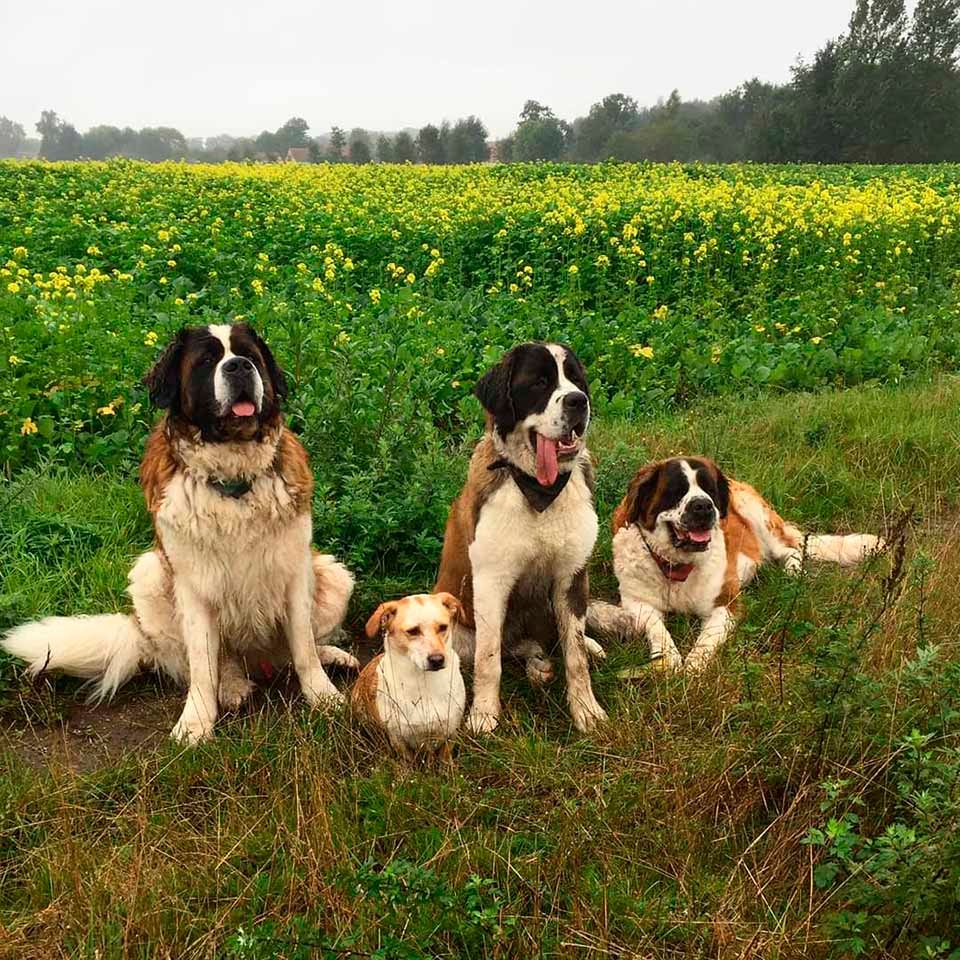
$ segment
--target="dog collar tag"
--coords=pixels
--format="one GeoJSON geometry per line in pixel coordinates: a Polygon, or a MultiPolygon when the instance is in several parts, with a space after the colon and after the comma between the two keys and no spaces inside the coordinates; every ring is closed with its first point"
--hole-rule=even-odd
{"type": "Polygon", "coordinates": [[[544,512],[561,493],[569,481],[573,471],[560,473],[554,483],[549,486],[544,486],[539,483],[536,478],[524,472],[504,458],[495,462],[487,468],[492,471],[507,468],[521,492],[529,504],[539,513],[544,512]]]}

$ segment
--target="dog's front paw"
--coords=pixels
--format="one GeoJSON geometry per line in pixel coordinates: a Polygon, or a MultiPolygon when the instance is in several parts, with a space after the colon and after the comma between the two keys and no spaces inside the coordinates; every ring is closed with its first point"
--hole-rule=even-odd
{"type": "Polygon", "coordinates": [[[242,676],[221,677],[218,694],[218,700],[221,708],[226,711],[237,711],[255,689],[255,684],[246,677],[242,676]]]}
{"type": "Polygon", "coordinates": [[[319,656],[322,664],[325,666],[334,666],[359,672],[360,664],[356,657],[352,655],[340,647],[333,645],[321,645],[318,649],[319,656]]]}
{"type": "Polygon", "coordinates": [[[525,663],[525,669],[527,676],[531,683],[537,686],[544,686],[554,681],[555,673],[552,662],[548,659],[540,656],[531,656],[526,658],[525,663]]]}
{"type": "Polygon", "coordinates": [[[713,655],[713,651],[709,650],[698,650],[694,648],[689,653],[683,666],[685,674],[692,675],[697,675],[703,673],[712,660],[713,655]]]}
{"type": "Polygon", "coordinates": [[[607,722],[608,718],[607,713],[592,696],[589,700],[579,700],[571,706],[571,714],[575,727],[581,732],[590,732],[599,725],[607,722]]]}
{"type": "Polygon", "coordinates": [[[492,713],[479,710],[475,707],[469,713],[466,722],[466,726],[469,732],[478,735],[489,734],[498,726],[498,717],[492,713]]]}
{"type": "Polygon", "coordinates": [[[311,707],[322,708],[331,708],[339,706],[345,702],[344,696],[340,693],[321,667],[300,677],[301,689],[305,699],[311,707]]]}
{"type": "Polygon", "coordinates": [[[185,745],[196,745],[208,740],[212,737],[214,728],[214,718],[198,715],[189,704],[184,710],[181,716],[171,732],[171,739],[185,745]]]}
{"type": "Polygon", "coordinates": [[[655,651],[652,655],[651,664],[651,668],[665,672],[680,672],[684,667],[684,661],[676,647],[672,643],[661,651],[655,651]]]}
{"type": "Polygon", "coordinates": [[[589,657],[595,661],[602,661],[606,660],[606,652],[598,642],[585,634],[583,640],[584,646],[589,657]]]}

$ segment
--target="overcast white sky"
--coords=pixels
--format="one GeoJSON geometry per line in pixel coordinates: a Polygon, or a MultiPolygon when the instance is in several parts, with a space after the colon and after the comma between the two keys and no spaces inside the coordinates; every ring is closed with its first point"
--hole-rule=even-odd
{"type": "Polygon", "coordinates": [[[0,0],[0,113],[22,123],[30,135],[41,110],[51,107],[81,130],[98,123],[176,126],[188,136],[255,134],[278,126],[293,114],[306,118],[315,134],[336,126],[392,130],[477,113],[495,137],[509,133],[526,98],[536,98],[570,120],[607,93],[622,91],[649,105],[676,87],[685,99],[714,96],[753,76],[783,82],[798,55],[809,58],[824,41],[844,30],[855,0],[540,0],[395,0],[293,0],[213,2],[209,0],[0,0]]]}

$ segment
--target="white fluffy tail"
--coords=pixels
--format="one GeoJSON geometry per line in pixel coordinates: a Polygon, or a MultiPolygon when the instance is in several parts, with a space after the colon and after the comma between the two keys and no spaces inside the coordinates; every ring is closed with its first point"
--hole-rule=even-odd
{"type": "Polygon", "coordinates": [[[810,535],[806,540],[806,551],[808,557],[815,560],[838,563],[843,566],[852,566],[860,563],[874,553],[883,548],[884,544],[879,537],[868,534],[853,534],[845,536],[829,535],[810,535]]]}
{"type": "Polygon", "coordinates": [[[71,676],[96,681],[88,700],[98,702],[112,698],[118,689],[140,671],[141,655],[141,635],[133,616],[118,614],[91,616],[51,617],[15,628],[0,640],[0,646],[12,655],[26,661],[29,674],[34,677],[45,671],[60,671],[71,676]]]}

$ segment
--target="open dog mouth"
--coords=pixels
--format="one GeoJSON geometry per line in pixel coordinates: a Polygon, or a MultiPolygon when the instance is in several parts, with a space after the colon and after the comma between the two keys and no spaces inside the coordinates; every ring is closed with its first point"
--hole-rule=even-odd
{"type": "Polygon", "coordinates": [[[668,521],[667,526],[669,530],[674,548],[690,552],[701,552],[707,550],[712,540],[712,529],[695,530],[686,528],[668,521]]]}
{"type": "Polygon", "coordinates": [[[242,396],[233,403],[230,408],[230,416],[237,418],[246,418],[254,416],[256,412],[256,407],[253,401],[242,396]]]}
{"type": "Polygon", "coordinates": [[[536,474],[538,482],[544,486],[551,486],[556,482],[559,472],[559,461],[572,458],[579,452],[584,425],[580,424],[557,438],[549,438],[530,429],[530,441],[536,455],[536,474]]]}

